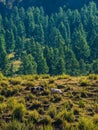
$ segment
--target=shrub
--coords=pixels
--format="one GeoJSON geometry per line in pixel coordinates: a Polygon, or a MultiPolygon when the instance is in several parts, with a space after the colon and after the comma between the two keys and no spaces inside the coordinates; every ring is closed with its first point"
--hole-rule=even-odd
{"type": "Polygon", "coordinates": [[[53,102],[56,103],[62,100],[62,96],[60,95],[54,95],[54,97],[52,99],[53,102]]]}
{"type": "Polygon", "coordinates": [[[80,86],[84,86],[83,87],[88,85],[88,81],[86,80],[84,80],[80,82],[80,86]]]}
{"type": "Polygon", "coordinates": [[[55,122],[54,120],[54,125],[57,126],[62,125],[64,121],[61,117],[56,117],[55,122]]]}
{"type": "Polygon", "coordinates": [[[50,78],[50,75],[48,74],[43,74],[41,75],[42,79],[45,79],[50,78]]]}
{"type": "Polygon", "coordinates": [[[29,87],[27,88],[30,89],[30,88],[35,86],[34,82],[28,81],[25,82],[24,81],[21,85],[29,87]]]}
{"type": "Polygon", "coordinates": [[[3,74],[2,73],[1,71],[0,74],[0,79],[4,79],[5,78],[3,74]]]}
{"type": "Polygon", "coordinates": [[[96,103],[94,107],[94,110],[97,114],[98,112],[98,103],[96,103]]]}
{"type": "Polygon", "coordinates": [[[37,110],[32,110],[34,111],[29,112],[29,119],[27,120],[32,121],[34,122],[32,123],[37,123],[39,120],[40,115],[39,114],[37,110]]]}
{"type": "Polygon", "coordinates": [[[1,83],[0,83],[2,87],[8,87],[8,82],[6,81],[1,81],[1,83]]]}
{"type": "Polygon", "coordinates": [[[54,105],[50,106],[50,108],[48,109],[48,113],[52,119],[53,118],[56,116],[57,111],[55,106],[54,105]]]}
{"type": "Polygon", "coordinates": [[[15,85],[21,84],[21,79],[19,78],[12,78],[9,80],[10,84],[15,85]]]}
{"type": "Polygon", "coordinates": [[[12,88],[6,88],[4,87],[1,91],[1,95],[5,95],[3,96],[8,97],[15,95],[13,94],[16,94],[16,90],[15,92],[12,88]]]}
{"type": "Polygon", "coordinates": [[[30,108],[31,110],[38,109],[42,106],[42,105],[40,101],[35,101],[37,100],[33,101],[31,107],[30,108]]]}
{"type": "Polygon", "coordinates": [[[68,121],[68,122],[72,122],[76,119],[75,118],[72,112],[66,112],[64,116],[64,119],[68,121]]]}
{"type": "Polygon", "coordinates": [[[85,90],[84,89],[81,93],[81,97],[84,98],[88,97],[87,96],[87,91],[85,90]]]}
{"type": "Polygon", "coordinates": [[[48,82],[44,80],[42,80],[39,85],[42,86],[47,87],[48,86],[48,82]]]}
{"type": "Polygon", "coordinates": [[[53,126],[51,125],[44,125],[43,128],[43,130],[54,130],[53,126]]]}
{"type": "Polygon", "coordinates": [[[97,124],[98,126],[98,115],[94,115],[93,120],[94,124],[97,124]]]}
{"type": "Polygon", "coordinates": [[[79,106],[80,108],[84,108],[85,106],[85,104],[83,100],[80,100],[79,102],[79,106]]]}
{"type": "Polygon", "coordinates": [[[45,111],[43,107],[39,107],[38,111],[40,115],[41,113],[42,115],[46,112],[45,111]]]}
{"type": "Polygon", "coordinates": [[[76,115],[79,115],[79,109],[78,108],[74,108],[73,112],[75,116],[76,115]]]}
{"type": "Polygon", "coordinates": [[[45,97],[41,100],[43,104],[49,104],[49,99],[46,97],[45,97]]]}
{"type": "Polygon", "coordinates": [[[49,115],[45,115],[45,117],[44,115],[40,122],[42,124],[47,125],[52,123],[52,120],[50,116],[49,115]]]}
{"type": "Polygon", "coordinates": [[[0,115],[3,111],[2,104],[0,104],[0,115]]]}
{"type": "Polygon", "coordinates": [[[49,80],[49,84],[53,84],[55,82],[55,78],[51,77],[49,80]]]}
{"type": "Polygon", "coordinates": [[[1,95],[0,96],[0,103],[2,103],[5,99],[5,97],[1,95]]]}
{"type": "Polygon", "coordinates": [[[67,100],[64,104],[64,106],[67,110],[71,110],[72,106],[73,108],[73,103],[70,99],[68,102],[67,100]]]}
{"type": "Polygon", "coordinates": [[[14,99],[16,98],[12,97],[8,99],[7,102],[7,107],[9,110],[13,110],[17,104],[17,100],[14,99]]]}
{"type": "Polygon", "coordinates": [[[13,122],[8,123],[7,128],[6,126],[6,130],[27,130],[27,129],[24,123],[21,123],[15,120],[11,121],[13,122]]]}
{"type": "Polygon", "coordinates": [[[25,98],[26,101],[32,101],[33,98],[34,100],[34,95],[33,95],[30,93],[26,95],[25,98]]]}
{"type": "Polygon", "coordinates": [[[42,94],[42,95],[47,96],[51,93],[50,92],[49,89],[45,89],[45,90],[42,94]]]}
{"type": "Polygon", "coordinates": [[[0,103],[0,113],[2,113],[6,110],[7,106],[6,103],[0,103]]]}
{"type": "Polygon", "coordinates": [[[92,74],[91,73],[88,77],[88,79],[93,80],[97,80],[98,79],[98,75],[92,74]]]}
{"type": "Polygon", "coordinates": [[[26,111],[26,109],[24,105],[22,104],[17,104],[17,105],[14,110],[13,113],[13,118],[18,120],[21,121],[23,120],[24,115],[26,111]]]}
{"type": "Polygon", "coordinates": [[[57,117],[62,118],[64,120],[69,121],[67,122],[72,122],[76,119],[75,118],[72,112],[67,112],[66,110],[62,110],[62,111],[58,113],[57,117]]]}
{"type": "Polygon", "coordinates": [[[69,79],[71,77],[68,75],[64,74],[59,76],[56,78],[60,80],[61,79],[69,79]]]}
{"type": "Polygon", "coordinates": [[[65,88],[65,86],[60,84],[58,84],[57,87],[59,89],[65,88]]]}
{"type": "Polygon", "coordinates": [[[92,120],[85,118],[81,118],[78,125],[78,129],[81,130],[96,130],[94,128],[95,126],[92,120]]]}
{"type": "Polygon", "coordinates": [[[64,92],[66,92],[72,89],[71,88],[70,86],[66,86],[66,89],[65,87],[64,92]]]}
{"type": "Polygon", "coordinates": [[[4,120],[0,120],[0,130],[6,130],[7,126],[7,124],[4,120]]]}

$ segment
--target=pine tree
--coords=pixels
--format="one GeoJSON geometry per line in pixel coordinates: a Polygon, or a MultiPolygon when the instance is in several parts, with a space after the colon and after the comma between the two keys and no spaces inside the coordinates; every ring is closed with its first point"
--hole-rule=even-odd
{"type": "Polygon", "coordinates": [[[19,73],[27,75],[25,74],[36,74],[37,72],[37,65],[35,61],[34,60],[34,59],[31,54],[27,55],[25,52],[23,55],[22,62],[19,72],[19,73]]]}
{"type": "Polygon", "coordinates": [[[12,31],[11,29],[11,31],[7,30],[6,31],[6,48],[8,53],[13,52],[15,48],[15,42],[14,35],[12,31]]]}
{"type": "Polygon", "coordinates": [[[78,60],[81,59],[82,59],[86,60],[90,55],[90,49],[86,39],[86,34],[83,28],[83,26],[81,23],[79,27],[77,31],[76,29],[73,35],[73,49],[76,55],[78,60]]]}
{"type": "Polygon", "coordinates": [[[39,42],[40,44],[44,44],[44,32],[43,27],[40,23],[40,25],[36,25],[33,33],[33,36],[36,42],[39,42]]]}
{"type": "Polygon", "coordinates": [[[61,56],[58,61],[57,68],[57,74],[65,74],[66,72],[65,67],[65,63],[63,58],[61,56]]]}
{"type": "Polygon", "coordinates": [[[6,70],[8,62],[7,54],[5,48],[5,40],[3,35],[0,35],[0,68],[3,73],[6,73],[6,70]]]}
{"type": "Polygon", "coordinates": [[[47,67],[46,59],[43,57],[39,56],[39,60],[37,62],[37,70],[38,74],[47,74],[49,70],[48,65],[47,67]]]}
{"type": "Polygon", "coordinates": [[[78,75],[79,73],[79,64],[73,51],[69,49],[70,50],[65,49],[65,61],[66,73],[72,75],[78,75]]]}
{"type": "Polygon", "coordinates": [[[98,74],[98,59],[97,59],[93,61],[92,68],[92,72],[96,74],[98,74]]]}

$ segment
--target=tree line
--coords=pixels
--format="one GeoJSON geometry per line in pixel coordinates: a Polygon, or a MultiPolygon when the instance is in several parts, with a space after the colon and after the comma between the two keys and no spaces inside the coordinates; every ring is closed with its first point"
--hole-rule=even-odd
{"type": "Polygon", "coordinates": [[[88,6],[84,5],[80,10],[76,9],[72,10],[66,6],[60,7],[58,12],[49,15],[45,13],[43,7],[30,7],[26,9],[22,7],[20,8],[16,6],[9,12],[6,11],[5,15],[0,14],[0,71],[6,75],[11,76],[17,74],[47,74],[56,75],[60,74],[81,75],[86,75],[90,73],[98,73],[98,10],[94,2],[90,2],[88,6]],[[16,61],[20,61],[18,69],[15,68],[14,63],[16,61]]]}

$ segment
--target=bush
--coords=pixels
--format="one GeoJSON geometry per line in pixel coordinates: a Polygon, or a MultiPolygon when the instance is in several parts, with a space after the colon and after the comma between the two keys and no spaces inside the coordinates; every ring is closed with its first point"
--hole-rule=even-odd
{"type": "Polygon", "coordinates": [[[5,78],[3,74],[2,73],[1,71],[0,74],[0,79],[4,79],[5,78]]]}
{"type": "Polygon", "coordinates": [[[26,109],[24,105],[22,104],[17,104],[17,105],[13,112],[13,118],[18,120],[21,121],[23,120],[24,115],[26,111],[26,109]]]}
{"type": "Polygon", "coordinates": [[[47,125],[52,123],[52,120],[50,116],[48,115],[44,115],[46,116],[43,116],[42,120],[39,122],[42,124],[47,125]]]}
{"type": "Polygon", "coordinates": [[[97,124],[98,127],[98,115],[94,115],[93,120],[94,124],[97,124]]]}
{"type": "Polygon", "coordinates": [[[65,86],[61,84],[58,84],[57,87],[58,89],[62,89],[66,87],[65,86]]]}
{"type": "Polygon", "coordinates": [[[88,85],[88,81],[87,80],[83,80],[82,82],[81,80],[80,86],[84,86],[83,87],[88,85]]]}
{"type": "Polygon", "coordinates": [[[30,88],[35,86],[34,82],[28,81],[25,82],[20,85],[27,86],[30,91],[30,88]]]}
{"type": "Polygon", "coordinates": [[[56,103],[61,101],[62,100],[62,96],[60,95],[54,95],[52,99],[53,102],[56,103]]]}
{"type": "Polygon", "coordinates": [[[85,105],[84,101],[80,100],[79,102],[79,106],[80,108],[84,108],[85,106],[85,105]]]}
{"type": "Polygon", "coordinates": [[[57,117],[54,122],[54,125],[57,126],[62,125],[64,121],[61,117],[57,117]]]}
{"type": "Polygon", "coordinates": [[[72,106],[73,108],[73,103],[70,99],[68,102],[67,100],[64,104],[64,106],[67,110],[71,110],[72,106]]]}
{"type": "Polygon", "coordinates": [[[7,130],[6,127],[7,129],[7,124],[4,120],[0,120],[0,130],[7,130]]]}
{"type": "Polygon", "coordinates": [[[2,104],[0,104],[0,115],[3,111],[2,104]]]}
{"type": "Polygon", "coordinates": [[[39,101],[33,101],[31,106],[30,107],[31,110],[38,109],[42,106],[41,102],[39,101]]]}
{"type": "Polygon", "coordinates": [[[72,122],[76,119],[75,118],[72,112],[67,112],[66,110],[62,110],[62,111],[58,113],[57,117],[62,118],[64,120],[69,121],[67,122],[72,122]]]}
{"type": "Polygon", "coordinates": [[[9,110],[13,110],[17,104],[17,99],[16,101],[14,97],[10,97],[7,101],[7,107],[9,110]]]}
{"type": "Polygon", "coordinates": [[[72,122],[76,119],[75,118],[72,112],[66,112],[64,116],[64,119],[68,121],[68,122],[72,122]]]}
{"type": "Polygon", "coordinates": [[[9,80],[10,84],[15,85],[21,84],[21,79],[19,78],[12,78],[9,80]]]}
{"type": "Polygon", "coordinates": [[[49,84],[53,84],[55,82],[55,78],[51,77],[49,80],[49,84]]]}
{"type": "Polygon", "coordinates": [[[68,75],[64,74],[57,77],[58,80],[63,79],[69,79],[71,77],[68,75]]]}
{"type": "Polygon", "coordinates": [[[0,106],[0,113],[3,113],[6,109],[7,108],[6,103],[1,103],[0,106]]]}
{"type": "Polygon", "coordinates": [[[88,77],[88,79],[93,80],[97,80],[98,79],[98,75],[92,74],[91,73],[88,77]]]}
{"type": "Polygon", "coordinates": [[[48,113],[52,119],[53,118],[56,116],[57,111],[55,106],[54,105],[50,106],[50,107],[48,111],[48,113]]]}
{"type": "Polygon", "coordinates": [[[8,87],[8,82],[6,81],[1,81],[1,83],[0,83],[2,87],[8,87]]]}
{"type": "Polygon", "coordinates": [[[42,107],[41,106],[38,110],[39,114],[43,115],[45,112],[44,108],[42,107]]]}
{"type": "Polygon", "coordinates": [[[75,116],[76,115],[79,115],[79,109],[78,108],[74,108],[73,112],[75,116]]]}
{"type": "Polygon", "coordinates": [[[43,128],[44,126],[43,130],[54,130],[53,126],[49,125],[44,125],[43,128]]]}
{"type": "Polygon", "coordinates": [[[33,98],[34,100],[34,95],[33,95],[30,93],[25,96],[25,101],[32,101],[33,98]]]}
{"type": "Polygon", "coordinates": [[[96,103],[94,107],[94,110],[97,114],[98,112],[98,103],[96,103]]]}
{"type": "Polygon", "coordinates": [[[32,121],[33,123],[37,123],[39,120],[40,115],[39,114],[37,110],[32,110],[34,111],[29,112],[29,117],[28,121],[32,121]]]}
{"type": "Polygon", "coordinates": [[[96,130],[94,128],[95,126],[92,120],[85,118],[81,118],[78,125],[78,129],[81,130],[96,130]]]}
{"type": "Polygon", "coordinates": [[[12,96],[17,93],[17,90],[10,88],[3,88],[1,91],[1,95],[5,95],[3,96],[8,97],[12,96]]]}
{"type": "Polygon", "coordinates": [[[81,97],[84,98],[88,97],[87,96],[87,91],[85,90],[84,89],[81,93],[81,97]]]}
{"type": "Polygon", "coordinates": [[[26,126],[24,126],[26,125],[15,120],[11,121],[13,122],[8,123],[6,130],[27,130],[26,126]]]}
{"type": "Polygon", "coordinates": [[[1,95],[0,96],[0,103],[2,103],[5,99],[5,97],[1,95]]]}
{"type": "Polygon", "coordinates": [[[42,102],[42,104],[49,104],[49,99],[46,97],[45,97],[41,100],[42,102]]]}

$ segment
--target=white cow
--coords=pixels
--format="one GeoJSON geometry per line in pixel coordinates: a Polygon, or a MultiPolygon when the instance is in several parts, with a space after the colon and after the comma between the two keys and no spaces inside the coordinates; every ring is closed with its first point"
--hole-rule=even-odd
{"type": "Polygon", "coordinates": [[[60,89],[52,88],[51,89],[51,93],[59,94],[63,94],[63,93],[60,89]]]}

